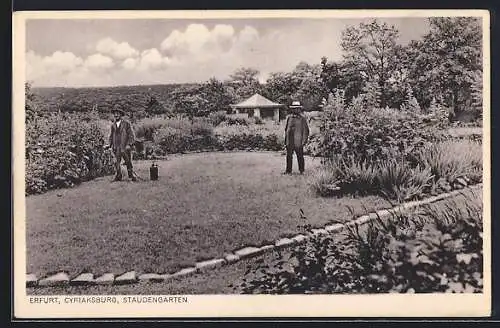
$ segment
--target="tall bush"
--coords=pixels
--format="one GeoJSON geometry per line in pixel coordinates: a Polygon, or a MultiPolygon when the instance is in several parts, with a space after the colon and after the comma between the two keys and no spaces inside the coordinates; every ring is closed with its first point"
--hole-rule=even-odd
{"type": "Polygon", "coordinates": [[[88,122],[82,121],[71,115],[53,115],[45,117],[37,117],[28,123],[26,129],[26,194],[41,193],[51,189],[73,186],[82,182],[101,176],[113,173],[113,156],[110,151],[104,148],[107,139],[103,134],[99,126],[94,122],[88,122]]]}
{"type": "Polygon", "coordinates": [[[390,109],[366,108],[359,108],[354,111],[352,107],[348,107],[343,110],[329,110],[327,106],[322,117],[320,136],[321,134],[320,153],[324,158],[330,158],[336,155],[343,157],[354,157],[359,160],[378,161],[396,157],[402,157],[411,160],[414,152],[426,145],[445,139],[445,133],[440,121],[414,113],[406,113],[390,109]]]}

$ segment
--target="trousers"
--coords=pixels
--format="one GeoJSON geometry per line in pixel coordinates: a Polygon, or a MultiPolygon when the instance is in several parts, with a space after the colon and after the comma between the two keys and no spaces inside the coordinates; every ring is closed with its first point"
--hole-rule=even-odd
{"type": "Polygon", "coordinates": [[[292,147],[288,146],[287,148],[286,161],[286,172],[291,174],[292,170],[293,154],[295,152],[297,159],[299,170],[302,174],[304,172],[305,168],[304,156],[303,151],[303,147],[292,147]]]}
{"type": "Polygon", "coordinates": [[[122,173],[120,164],[122,159],[124,160],[127,168],[128,177],[131,178],[133,177],[133,166],[131,160],[131,150],[116,150],[115,153],[115,164],[116,176],[117,180],[122,178],[122,173]]]}

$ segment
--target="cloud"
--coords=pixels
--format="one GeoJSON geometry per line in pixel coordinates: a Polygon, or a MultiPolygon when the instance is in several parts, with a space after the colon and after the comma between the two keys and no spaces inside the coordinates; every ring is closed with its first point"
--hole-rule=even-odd
{"type": "Polygon", "coordinates": [[[70,52],[55,51],[51,56],[47,56],[42,59],[44,66],[51,68],[63,70],[71,70],[77,66],[82,64],[83,60],[79,57],[70,52]]]}
{"type": "Polygon", "coordinates": [[[110,38],[106,38],[99,40],[96,46],[96,50],[102,54],[106,54],[118,59],[123,59],[136,56],[140,53],[137,50],[130,46],[128,42],[123,42],[119,43],[114,40],[110,38]]]}
{"type": "Polygon", "coordinates": [[[49,56],[44,57],[32,51],[27,53],[27,75],[38,85],[78,86],[107,85],[201,82],[213,77],[224,80],[239,67],[253,67],[260,71],[259,79],[263,82],[271,72],[290,71],[302,60],[312,64],[319,64],[321,57],[326,56],[330,59],[335,59],[335,55],[340,53],[339,45],[340,29],[333,28],[331,23],[314,22],[307,24],[307,29],[301,24],[265,30],[260,30],[250,25],[243,26],[237,29],[230,24],[219,24],[209,28],[203,24],[192,24],[172,31],[164,38],[141,49],[134,49],[126,42],[119,43],[110,38],[104,38],[85,51],[91,51],[88,57],[79,57],[76,52],[57,51],[49,56]],[[339,33],[326,33],[333,30],[339,33]]]}
{"type": "Polygon", "coordinates": [[[164,57],[156,48],[152,48],[142,52],[137,66],[138,70],[147,70],[152,69],[163,68],[168,65],[170,61],[168,57],[164,57]]]}
{"type": "Polygon", "coordinates": [[[189,24],[184,31],[175,30],[171,32],[169,36],[164,39],[160,45],[160,49],[171,57],[178,58],[189,57],[186,59],[193,59],[199,61],[205,61],[218,56],[220,54],[230,50],[234,43],[235,39],[235,30],[231,25],[221,24],[216,25],[211,31],[204,24],[189,24]]]}
{"type": "Polygon", "coordinates": [[[28,51],[26,54],[26,76],[27,80],[34,81],[47,78],[49,76],[62,76],[71,72],[83,64],[83,59],[77,56],[71,52],[57,51],[50,55],[42,57],[33,51],[28,51]]]}
{"type": "Polygon", "coordinates": [[[258,40],[259,38],[259,32],[254,28],[250,26],[246,26],[240,31],[238,39],[238,43],[242,44],[246,44],[254,42],[258,40]]]}
{"type": "Polygon", "coordinates": [[[26,52],[26,79],[33,82],[35,86],[72,86],[76,85],[80,86],[103,85],[117,82],[106,74],[102,74],[101,68],[112,68],[114,65],[112,58],[99,54],[94,54],[89,56],[84,60],[71,52],[57,51],[50,55],[46,56],[41,56],[33,51],[26,52]]]}
{"type": "Polygon", "coordinates": [[[95,54],[91,55],[85,60],[84,65],[85,67],[90,68],[98,69],[101,68],[110,68],[114,66],[114,63],[112,58],[103,55],[98,53],[99,54],[95,54]]]}
{"type": "Polygon", "coordinates": [[[128,58],[122,62],[122,67],[127,70],[132,70],[136,67],[137,63],[137,59],[133,58],[128,58]]]}

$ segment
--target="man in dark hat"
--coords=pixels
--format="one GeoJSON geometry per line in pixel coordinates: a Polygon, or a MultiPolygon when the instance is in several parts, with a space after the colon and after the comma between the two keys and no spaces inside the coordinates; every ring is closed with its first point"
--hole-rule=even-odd
{"type": "Polygon", "coordinates": [[[293,101],[289,107],[292,113],[287,118],[285,132],[285,141],[287,153],[286,158],[286,169],[284,174],[292,174],[293,151],[296,153],[300,174],[303,174],[305,169],[303,150],[304,145],[306,144],[309,137],[309,127],[306,119],[302,114],[302,105],[297,101],[293,101]]]}
{"type": "Polygon", "coordinates": [[[109,138],[109,142],[110,146],[113,150],[116,159],[115,165],[116,175],[113,181],[122,181],[122,173],[120,164],[123,157],[127,168],[128,176],[132,181],[136,181],[136,177],[134,176],[132,163],[131,160],[131,155],[132,147],[135,143],[135,135],[130,122],[124,119],[125,112],[120,109],[113,110],[115,121],[111,127],[111,132],[109,138]]]}

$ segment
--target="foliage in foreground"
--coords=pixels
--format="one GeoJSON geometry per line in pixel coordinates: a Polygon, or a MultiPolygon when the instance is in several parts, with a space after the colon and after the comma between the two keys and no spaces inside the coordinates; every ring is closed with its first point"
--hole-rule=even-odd
{"type": "Polygon", "coordinates": [[[281,253],[279,258],[271,263],[260,263],[254,268],[250,268],[242,283],[235,288],[238,292],[261,294],[355,293],[426,293],[435,292],[458,293],[481,293],[483,288],[483,264],[482,205],[480,195],[467,196],[463,195],[464,199],[448,201],[441,205],[428,206],[421,212],[406,213],[402,212],[395,213],[388,219],[379,218],[363,226],[355,226],[347,229],[343,236],[327,237],[316,237],[306,244],[291,250],[290,256],[286,260],[281,253]]]}

